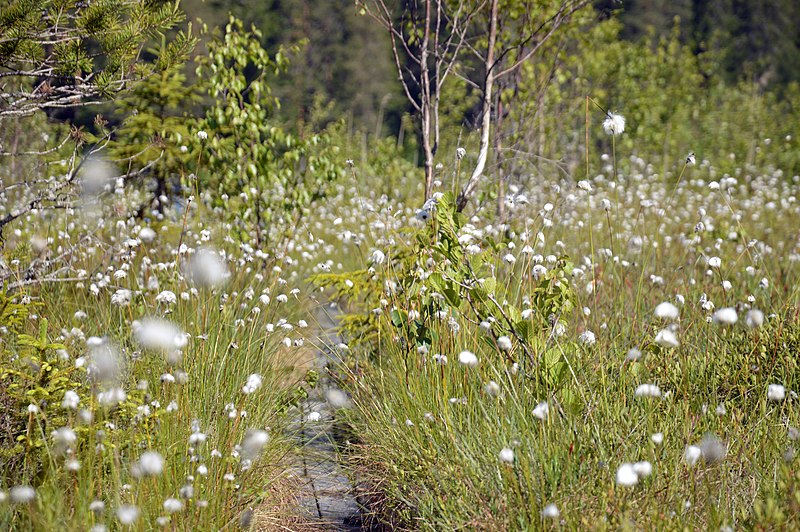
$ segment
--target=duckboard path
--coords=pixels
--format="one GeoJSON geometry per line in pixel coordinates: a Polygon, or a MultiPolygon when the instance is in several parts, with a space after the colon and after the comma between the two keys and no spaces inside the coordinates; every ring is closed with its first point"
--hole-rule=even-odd
{"type": "Polygon", "coordinates": [[[349,531],[372,530],[364,525],[365,521],[355,488],[341,464],[335,436],[336,411],[326,399],[328,391],[338,389],[331,381],[327,367],[339,363],[338,356],[330,349],[340,342],[336,332],[339,309],[334,303],[321,306],[316,316],[319,327],[318,348],[314,361],[314,368],[320,373],[320,380],[315,388],[310,391],[308,399],[301,403],[297,415],[290,425],[290,429],[302,449],[295,472],[303,481],[304,488],[300,498],[301,511],[310,524],[323,530],[349,531]]]}

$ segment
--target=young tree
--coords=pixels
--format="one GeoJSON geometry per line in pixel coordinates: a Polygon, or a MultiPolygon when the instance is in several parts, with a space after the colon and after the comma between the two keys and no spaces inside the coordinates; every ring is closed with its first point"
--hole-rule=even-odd
{"type": "Polygon", "coordinates": [[[403,2],[401,10],[394,10],[386,0],[356,0],[363,12],[379,22],[389,32],[397,72],[407,98],[418,116],[425,169],[425,198],[430,198],[432,191],[434,162],[440,139],[439,109],[443,86],[450,74],[457,72],[469,84],[481,91],[480,124],[480,146],[475,167],[459,195],[457,208],[462,211],[478,185],[485,170],[489,154],[495,96],[494,87],[497,80],[512,75],[525,63],[532,60],[541,49],[576,12],[589,4],[589,0],[556,0],[548,2],[535,2],[528,0],[413,0],[403,2]],[[479,68],[462,70],[465,55],[479,60],[479,68]],[[513,31],[497,32],[500,26],[512,21],[513,31]]]}
{"type": "MultiPolygon", "coordinates": [[[[519,73],[524,64],[533,60],[550,40],[571,21],[574,15],[589,4],[589,0],[557,0],[553,1],[519,0],[490,0],[490,7],[484,22],[487,27],[485,45],[472,48],[476,55],[482,58],[484,72],[480,126],[480,142],[477,162],[470,177],[457,198],[457,210],[462,211],[475,191],[485,170],[491,143],[492,117],[495,116],[495,154],[499,159],[502,135],[501,120],[508,113],[511,102],[504,109],[500,109],[500,93],[494,94],[495,85],[499,83],[504,91],[513,91],[520,81],[519,73]]],[[[498,213],[502,217],[502,207],[504,199],[504,180],[499,176],[498,213]]]]}
{"type": "Polygon", "coordinates": [[[421,145],[424,156],[425,180],[425,199],[432,195],[435,156],[439,146],[440,134],[439,108],[443,85],[453,71],[472,28],[472,19],[486,6],[486,1],[471,2],[467,1],[451,2],[444,0],[414,0],[402,3],[402,9],[396,10],[386,0],[357,0],[357,6],[384,27],[390,37],[395,67],[405,95],[419,119],[421,145]]]}
{"type": "MultiPolygon", "coordinates": [[[[15,131],[27,133],[25,125],[42,127],[45,112],[87,106],[117,98],[122,92],[154,73],[164,71],[185,60],[194,44],[194,38],[181,32],[170,42],[160,48],[153,61],[146,63],[140,60],[141,52],[148,41],[175,27],[184,17],[177,1],[99,0],[11,0],[0,12],[0,129],[13,122],[15,131]]],[[[13,222],[33,212],[78,207],[81,201],[77,191],[84,162],[92,155],[104,149],[112,133],[105,129],[103,120],[98,117],[96,124],[101,134],[93,139],[77,127],[62,128],[58,139],[43,133],[34,146],[29,146],[30,135],[4,139],[9,142],[0,147],[0,247],[3,243],[4,231],[13,222]],[[48,165],[53,159],[65,161],[65,170],[54,171],[48,165]],[[31,160],[31,164],[16,164],[19,159],[31,160]]],[[[24,280],[33,278],[53,264],[54,259],[33,265],[23,274],[24,280]]],[[[9,272],[0,265],[0,281],[8,278],[9,272]]]]}

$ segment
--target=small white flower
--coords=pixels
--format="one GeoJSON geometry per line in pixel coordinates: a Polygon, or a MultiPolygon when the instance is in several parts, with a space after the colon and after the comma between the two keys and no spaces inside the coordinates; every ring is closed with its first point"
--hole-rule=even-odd
{"type": "Polygon", "coordinates": [[[456,158],[459,160],[463,159],[463,158],[466,154],[466,149],[462,147],[458,147],[456,151],[456,158]]]}
{"type": "Polygon", "coordinates": [[[197,133],[197,136],[199,140],[204,141],[208,139],[208,134],[207,132],[203,130],[199,130],[197,133]]]}
{"type": "Polygon", "coordinates": [[[651,441],[659,446],[662,442],[663,444],[664,437],[663,433],[659,432],[651,435],[651,441]]]}
{"type": "Polygon", "coordinates": [[[315,412],[310,412],[307,417],[307,421],[311,422],[315,422],[320,420],[322,415],[318,412],[314,411],[315,412]]]}
{"type": "Polygon", "coordinates": [[[721,266],[721,260],[719,257],[713,256],[715,257],[710,257],[708,260],[708,266],[711,268],[720,268],[721,266]]]}

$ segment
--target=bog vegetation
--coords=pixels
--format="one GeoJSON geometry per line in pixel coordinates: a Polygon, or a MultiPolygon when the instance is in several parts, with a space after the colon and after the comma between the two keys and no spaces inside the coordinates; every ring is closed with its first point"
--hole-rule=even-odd
{"type": "MultiPolygon", "coordinates": [[[[398,529],[792,529],[800,522],[800,476],[795,455],[800,426],[798,410],[800,162],[797,73],[779,60],[792,54],[784,44],[741,52],[735,45],[758,37],[759,9],[752,4],[715,34],[706,28],[726,2],[697,2],[687,21],[637,2],[617,13],[601,2],[520,0],[332,3],[304,11],[294,2],[227,15],[204,11],[190,2],[6,0],[0,10],[0,523],[5,530],[290,528],[315,525],[300,515],[292,421],[317,422],[297,408],[318,382],[313,353],[324,349],[340,360],[329,375],[348,395],[335,403],[341,462],[359,483],[365,516],[398,529]],[[335,346],[315,318],[332,303],[342,309],[335,346]],[[644,32],[644,12],[657,22],[644,32]]],[[[782,21],[763,22],[780,34],[782,21]]]]}

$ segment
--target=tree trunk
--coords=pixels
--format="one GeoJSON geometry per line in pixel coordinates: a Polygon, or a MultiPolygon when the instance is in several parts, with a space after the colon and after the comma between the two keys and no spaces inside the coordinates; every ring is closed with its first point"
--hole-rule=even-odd
{"type": "Polygon", "coordinates": [[[481,134],[480,145],[477,164],[470,178],[458,197],[457,204],[457,210],[461,213],[474,192],[483,173],[487,161],[490,141],[491,123],[491,114],[494,79],[494,56],[497,34],[498,0],[492,0],[490,13],[487,52],[485,61],[486,75],[482,101],[481,134]]]}
{"type": "Polygon", "coordinates": [[[425,178],[425,199],[426,201],[432,196],[434,160],[434,151],[431,137],[433,106],[429,66],[429,55],[431,12],[431,0],[425,0],[425,23],[420,56],[421,82],[422,132],[421,131],[424,156],[425,178]]]}

